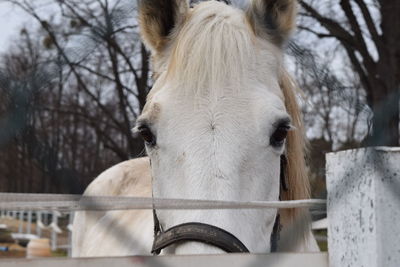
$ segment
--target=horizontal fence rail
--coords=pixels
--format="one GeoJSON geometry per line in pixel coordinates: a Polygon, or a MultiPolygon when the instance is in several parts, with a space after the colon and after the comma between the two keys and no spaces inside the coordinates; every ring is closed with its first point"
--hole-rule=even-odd
{"type": "Polygon", "coordinates": [[[248,201],[244,202],[236,201],[190,200],[192,199],[174,199],[152,198],[130,197],[91,196],[73,195],[44,194],[0,193],[0,210],[49,210],[68,211],[91,210],[97,211],[112,210],[145,209],[239,209],[268,209],[305,208],[326,207],[326,200],[318,199],[311,199],[287,201],[248,201]]]}
{"type": "Polygon", "coordinates": [[[328,257],[327,253],[305,253],[301,254],[287,253],[264,254],[266,255],[256,254],[233,254],[211,255],[170,256],[144,256],[122,257],[94,258],[80,258],[64,259],[60,258],[52,259],[42,259],[28,260],[12,259],[2,260],[1,267],[20,267],[29,265],[31,267],[70,267],[74,266],[95,267],[107,267],[111,266],[126,267],[170,267],[183,266],[200,267],[207,266],[254,267],[258,266],[279,267],[309,266],[328,267],[328,257]]]}

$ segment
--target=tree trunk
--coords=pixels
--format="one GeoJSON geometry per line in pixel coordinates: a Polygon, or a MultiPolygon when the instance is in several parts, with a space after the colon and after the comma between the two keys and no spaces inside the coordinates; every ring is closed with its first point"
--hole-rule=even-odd
{"type": "Polygon", "coordinates": [[[379,79],[380,86],[373,91],[375,102],[373,107],[374,115],[374,132],[373,134],[378,143],[373,145],[399,146],[399,122],[400,86],[400,33],[400,1],[384,0],[380,0],[381,24],[382,34],[380,40],[375,42],[378,52],[379,58],[376,67],[376,78],[379,79]]]}
{"type": "Polygon", "coordinates": [[[382,88],[376,88],[372,108],[374,115],[373,120],[372,135],[370,135],[368,139],[367,144],[373,146],[399,146],[399,101],[400,101],[398,89],[395,89],[387,93],[383,90],[379,90],[382,88]]]}

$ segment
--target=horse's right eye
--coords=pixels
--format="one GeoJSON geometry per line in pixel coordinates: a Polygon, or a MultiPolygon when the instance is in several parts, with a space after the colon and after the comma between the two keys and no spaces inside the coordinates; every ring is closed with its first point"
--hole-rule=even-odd
{"type": "Polygon", "coordinates": [[[288,132],[291,128],[290,126],[286,125],[279,125],[273,134],[270,139],[270,144],[275,147],[279,147],[283,145],[286,138],[288,134],[288,132]]]}
{"type": "Polygon", "coordinates": [[[155,137],[148,126],[143,125],[138,128],[138,131],[140,135],[146,144],[146,145],[153,146],[156,144],[156,140],[155,137]]]}

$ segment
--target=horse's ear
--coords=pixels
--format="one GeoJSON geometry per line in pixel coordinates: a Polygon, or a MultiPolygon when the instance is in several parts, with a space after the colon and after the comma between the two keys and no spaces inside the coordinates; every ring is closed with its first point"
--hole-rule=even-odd
{"type": "Polygon", "coordinates": [[[172,31],[182,23],[189,9],[187,0],[138,0],[139,14],[139,24],[142,38],[147,46],[150,48],[153,53],[161,52],[165,47],[172,31]]]}
{"type": "Polygon", "coordinates": [[[297,0],[252,0],[247,13],[249,19],[257,35],[264,36],[270,39],[275,43],[280,46],[288,39],[291,33],[296,28],[297,0]]]}

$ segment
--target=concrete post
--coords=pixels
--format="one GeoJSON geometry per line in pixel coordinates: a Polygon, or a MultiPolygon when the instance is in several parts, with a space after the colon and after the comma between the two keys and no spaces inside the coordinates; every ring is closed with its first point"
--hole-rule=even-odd
{"type": "Polygon", "coordinates": [[[350,150],[327,154],[327,176],[328,204],[327,209],[329,226],[328,231],[328,242],[330,267],[356,266],[373,267],[400,267],[400,148],[376,147],[350,150]]]}

